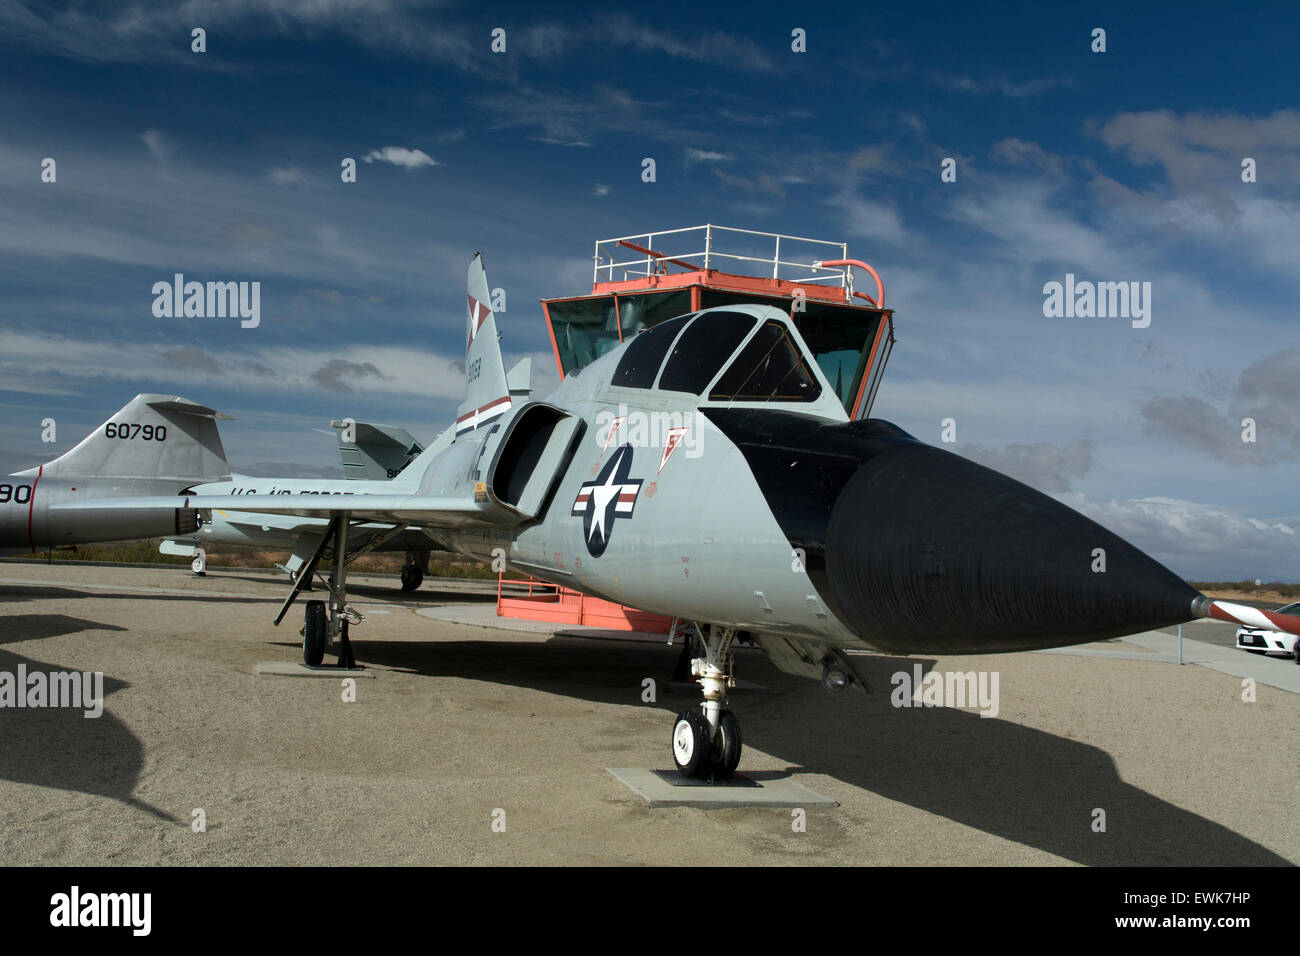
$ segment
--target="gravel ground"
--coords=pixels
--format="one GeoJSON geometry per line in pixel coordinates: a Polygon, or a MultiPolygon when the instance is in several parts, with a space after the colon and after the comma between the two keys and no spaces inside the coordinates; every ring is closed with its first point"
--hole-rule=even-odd
{"type": "Polygon", "coordinates": [[[375,677],[356,680],[356,702],[344,702],[341,680],[256,676],[258,661],[298,659],[297,612],[279,629],[269,623],[286,589],[282,579],[256,572],[228,572],[197,580],[182,570],[6,565],[0,571],[0,671],[102,670],[107,703],[98,720],[69,709],[0,709],[0,850],[9,864],[888,864],[1258,865],[1300,862],[1300,779],[1291,732],[1300,720],[1300,697],[1261,685],[1256,703],[1243,703],[1239,679],[1193,666],[1041,654],[861,659],[876,692],[829,698],[816,683],[778,673],[756,650],[739,652],[738,674],[767,688],[732,693],[746,740],[742,770],[795,770],[802,783],[840,802],[839,808],[808,811],[806,832],[793,832],[790,810],[650,810],[605,771],[610,766],[668,767],[670,720],[695,698],[657,684],[658,702],[642,702],[642,680],[670,674],[677,650],[657,643],[551,637],[438,623],[414,614],[416,606],[486,598],[437,581],[405,596],[387,579],[357,579],[353,595],[369,619],[354,631],[356,653],[375,677]],[[889,675],[918,663],[944,671],[991,670],[999,673],[1000,714],[984,719],[972,709],[891,707],[889,675]],[[206,833],[190,827],[195,807],[206,812],[206,833]],[[1097,808],[1105,812],[1105,833],[1092,830],[1097,808]]]}

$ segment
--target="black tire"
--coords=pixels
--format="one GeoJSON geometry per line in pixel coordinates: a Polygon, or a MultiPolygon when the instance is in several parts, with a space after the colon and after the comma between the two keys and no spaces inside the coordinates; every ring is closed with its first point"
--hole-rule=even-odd
{"type": "Polygon", "coordinates": [[[326,613],[324,601],[309,601],[306,606],[303,645],[303,658],[306,665],[313,667],[320,666],[324,658],[326,639],[326,613]]]}
{"type": "Polygon", "coordinates": [[[423,570],[419,566],[413,565],[408,565],[401,570],[401,590],[404,592],[410,592],[419,588],[423,580],[424,574],[423,570]]]}
{"type": "Polygon", "coordinates": [[[742,749],[742,742],[739,721],[732,712],[725,710],[720,715],[717,735],[713,742],[711,754],[711,762],[712,772],[715,779],[724,779],[731,776],[736,770],[740,761],[742,749]]]}
{"type": "Polygon", "coordinates": [[[678,715],[674,723],[670,744],[673,754],[674,762],[679,772],[688,777],[705,777],[710,769],[711,753],[710,728],[707,720],[697,711],[684,711],[678,715]]]}
{"type": "Polygon", "coordinates": [[[1292,650],[1294,662],[1295,664],[1300,665],[1300,638],[1293,644],[1292,650]]]}

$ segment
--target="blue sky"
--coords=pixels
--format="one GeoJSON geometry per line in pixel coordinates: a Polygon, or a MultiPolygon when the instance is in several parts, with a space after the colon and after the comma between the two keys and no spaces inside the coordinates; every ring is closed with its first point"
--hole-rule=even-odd
{"type": "Polygon", "coordinates": [[[766,5],[732,16],[704,4],[549,12],[534,5],[296,0],[167,4],[0,4],[0,328],[0,464],[6,471],[54,457],[139,391],[176,392],[237,416],[222,429],[233,466],[262,474],[318,472],[336,465],[332,438],[312,432],[337,416],[400,424],[426,440],[451,417],[461,388],[464,267],[482,250],[492,285],[508,292],[500,325],[508,358],[532,354],[543,388],[555,380],[538,298],[589,292],[591,244],[600,238],[707,222],[843,241],[882,272],[899,339],[874,412],[935,443],[944,417],[957,420],[957,450],[1060,496],[1191,577],[1300,580],[1300,504],[1293,489],[1300,446],[1300,133],[1295,58],[1300,12],[1288,5],[1042,5],[829,6],[766,5]],[[261,324],[153,317],[151,286],[178,271],[198,280],[261,281],[261,324]],[[1151,282],[1152,320],[1044,318],[1042,286],[1069,273],[1086,280],[1151,282]],[[57,419],[59,444],[40,443],[42,418],[57,419]],[[340,183],[341,158],[358,159],[358,182],[340,183]],[[207,53],[190,52],[191,28],[207,30],[207,53]],[[56,159],[58,183],[40,182],[42,158],[56,159]],[[944,157],[957,159],[957,182],[939,181],[944,157]],[[656,159],[657,182],[640,181],[642,158],[656,159]],[[1241,442],[1242,418],[1255,418],[1258,441],[1241,442]],[[1242,158],[1256,159],[1257,182],[1241,182],[1242,158]],[[1090,51],[1093,28],[1106,29],[1106,53],[1090,51]],[[506,54],[490,52],[495,27],[506,29],[506,54]],[[790,50],[795,27],[807,30],[807,52],[790,50]]]}

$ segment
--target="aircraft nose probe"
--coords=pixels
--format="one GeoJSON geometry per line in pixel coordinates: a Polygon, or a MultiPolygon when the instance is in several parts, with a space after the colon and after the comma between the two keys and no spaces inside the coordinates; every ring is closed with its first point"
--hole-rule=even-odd
{"type": "Polygon", "coordinates": [[[1284,631],[1293,634],[1300,634],[1300,616],[1285,614],[1230,602],[1213,600],[1203,595],[1199,595],[1193,600],[1191,610],[1195,618],[1209,618],[1246,626],[1284,631]]]}

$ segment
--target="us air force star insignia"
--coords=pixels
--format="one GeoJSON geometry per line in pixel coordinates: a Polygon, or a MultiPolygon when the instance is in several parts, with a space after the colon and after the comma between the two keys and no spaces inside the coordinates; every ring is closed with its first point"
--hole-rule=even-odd
{"type": "Polygon", "coordinates": [[[585,541],[589,552],[594,557],[599,557],[605,551],[616,516],[632,517],[643,480],[628,478],[632,460],[632,447],[626,444],[617,449],[595,479],[582,484],[570,514],[582,516],[585,541]]]}

